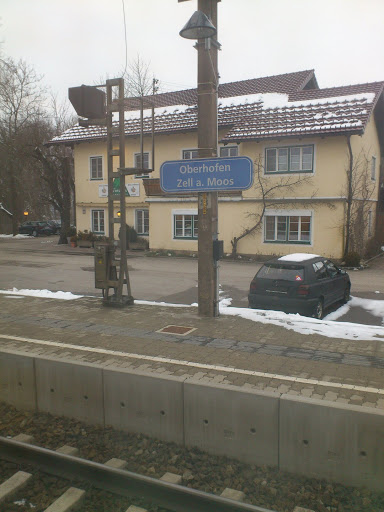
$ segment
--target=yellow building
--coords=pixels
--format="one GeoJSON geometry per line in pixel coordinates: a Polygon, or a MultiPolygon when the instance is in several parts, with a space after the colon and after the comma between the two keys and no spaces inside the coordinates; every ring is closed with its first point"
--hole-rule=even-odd
{"type": "MultiPolygon", "coordinates": [[[[384,137],[384,82],[319,89],[313,70],[254,79],[220,85],[218,114],[219,134],[218,156],[248,156],[254,163],[254,179],[252,187],[242,192],[224,192],[219,194],[219,238],[224,240],[224,252],[251,255],[277,255],[295,252],[309,252],[335,258],[342,258],[347,238],[350,249],[363,253],[367,240],[374,236],[380,201],[380,167],[384,137]]],[[[151,111],[145,111],[143,163],[140,151],[140,125],[137,111],[126,111],[126,166],[150,168],[154,157],[154,171],[149,175],[127,177],[127,223],[135,228],[139,235],[148,239],[150,250],[197,251],[198,222],[196,194],[164,194],[159,185],[159,168],[164,161],[197,158],[197,94],[195,89],[154,95],[155,107],[155,155],[152,154],[151,111]]],[[[77,228],[105,235],[108,224],[107,193],[107,156],[105,128],[75,126],[49,143],[72,145],[74,152],[77,228]]]]}

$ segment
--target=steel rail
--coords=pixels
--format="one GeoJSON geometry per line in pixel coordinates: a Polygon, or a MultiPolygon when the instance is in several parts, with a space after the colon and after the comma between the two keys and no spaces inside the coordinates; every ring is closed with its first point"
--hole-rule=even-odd
{"type": "Polygon", "coordinates": [[[20,464],[27,464],[37,467],[42,471],[53,475],[70,479],[85,481],[96,487],[122,496],[142,499],[175,512],[273,512],[271,510],[221,497],[149,477],[128,471],[112,468],[108,466],[81,458],[63,454],[40,447],[5,438],[0,436],[0,458],[20,464]]]}

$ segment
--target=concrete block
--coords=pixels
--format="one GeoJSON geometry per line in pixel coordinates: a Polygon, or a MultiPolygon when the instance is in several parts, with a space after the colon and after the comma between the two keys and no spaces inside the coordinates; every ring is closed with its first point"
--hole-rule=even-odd
{"type": "Polygon", "coordinates": [[[204,451],[217,455],[225,455],[252,464],[278,465],[278,420],[279,394],[218,384],[204,383],[191,379],[187,379],[184,384],[184,410],[185,442],[186,446],[195,446],[204,451]]]}
{"type": "Polygon", "coordinates": [[[11,497],[24,487],[32,476],[32,474],[21,471],[19,471],[0,485],[0,504],[11,497]]]}
{"type": "Polygon", "coordinates": [[[282,395],[280,402],[280,468],[295,473],[304,474],[309,477],[323,478],[333,481],[355,486],[366,486],[373,490],[382,491],[384,478],[384,411],[375,409],[310,399],[288,395],[282,395]]]}
{"type": "Polygon", "coordinates": [[[5,351],[0,351],[0,400],[17,408],[24,410],[36,410],[36,391],[34,369],[34,358],[29,356],[16,354],[5,351]]]}
{"type": "Polygon", "coordinates": [[[67,445],[63,445],[63,446],[58,448],[56,451],[63,454],[73,456],[78,456],[79,454],[79,450],[78,448],[67,445]]]}
{"type": "Polygon", "coordinates": [[[160,480],[177,485],[181,484],[182,480],[182,476],[180,475],[168,472],[166,472],[160,479],[160,480]]]}
{"type": "Polygon", "coordinates": [[[74,510],[78,508],[81,504],[84,499],[85,495],[85,491],[81,489],[70,487],[69,489],[46,509],[45,512],[69,512],[74,510]]]}
{"type": "Polygon", "coordinates": [[[163,440],[183,444],[183,379],[169,376],[165,377],[143,372],[136,372],[131,369],[103,369],[104,384],[105,423],[119,429],[134,432],[139,432],[163,440]]]}
{"type": "Polygon", "coordinates": [[[245,497],[245,493],[244,492],[229,488],[225,488],[223,492],[221,493],[221,497],[222,497],[233,500],[243,502],[245,497]]]}
{"type": "Polygon", "coordinates": [[[104,424],[103,402],[102,369],[97,365],[78,363],[66,362],[49,358],[35,358],[37,402],[38,410],[56,415],[61,415],[78,419],[93,424],[104,424]]]}
{"type": "Polygon", "coordinates": [[[120,459],[116,458],[112,458],[105,463],[105,465],[116,469],[125,469],[127,466],[127,461],[120,459]]]}

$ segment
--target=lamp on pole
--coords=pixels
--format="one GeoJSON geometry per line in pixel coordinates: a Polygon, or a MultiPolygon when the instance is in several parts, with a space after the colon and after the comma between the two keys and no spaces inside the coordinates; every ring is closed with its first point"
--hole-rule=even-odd
{"type": "MultiPolygon", "coordinates": [[[[217,142],[218,138],[217,119],[218,74],[217,55],[219,44],[217,40],[217,3],[221,0],[198,0],[198,9],[180,32],[181,36],[188,39],[197,39],[198,63],[197,91],[198,95],[198,158],[208,158],[217,157],[217,142]]],[[[214,259],[213,244],[218,237],[218,192],[200,192],[198,196],[198,310],[200,316],[215,317],[219,315],[218,278],[218,262],[214,259]]]]}

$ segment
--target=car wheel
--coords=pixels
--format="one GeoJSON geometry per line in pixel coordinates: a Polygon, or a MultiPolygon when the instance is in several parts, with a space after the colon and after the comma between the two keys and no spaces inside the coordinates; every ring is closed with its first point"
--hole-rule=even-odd
{"type": "Polygon", "coordinates": [[[344,292],[343,301],[342,299],[343,304],[346,304],[350,299],[350,285],[347,285],[344,292]]]}
{"type": "Polygon", "coordinates": [[[37,237],[38,235],[37,230],[33,230],[32,235],[33,237],[37,237]]]}
{"type": "Polygon", "coordinates": [[[316,304],[314,311],[314,313],[312,316],[317,319],[322,319],[324,315],[324,309],[323,300],[321,299],[319,299],[316,304]]]}

